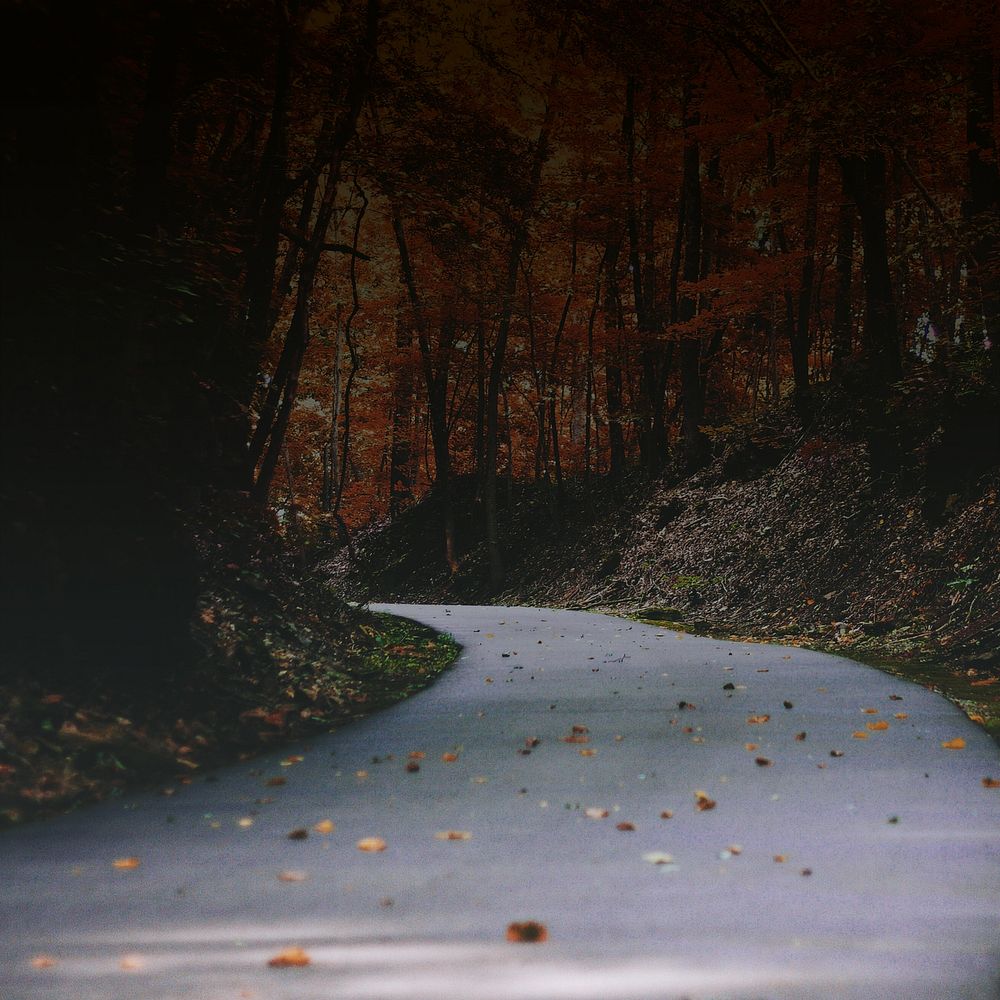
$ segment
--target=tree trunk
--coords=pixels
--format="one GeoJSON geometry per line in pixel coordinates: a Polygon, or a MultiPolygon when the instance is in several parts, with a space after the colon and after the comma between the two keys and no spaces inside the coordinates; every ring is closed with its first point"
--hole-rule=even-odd
{"type": "Polygon", "coordinates": [[[865,281],[865,307],[864,342],[866,361],[873,378],[872,388],[883,400],[890,384],[901,376],[901,368],[896,309],[893,293],[888,255],[886,169],[885,154],[879,149],[870,149],[863,157],[856,155],[840,157],[840,163],[846,188],[858,208],[863,252],[863,273],[865,281]]]}
{"type": "Polygon", "coordinates": [[[609,474],[613,481],[620,481],[625,473],[626,456],[622,423],[623,417],[622,341],[624,318],[617,272],[617,266],[621,243],[608,243],[605,250],[606,262],[606,287],[604,303],[605,346],[605,379],[608,416],[608,431],[610,458],[609,474]],[[609,335],[610,329],[614,331],[613,337],[609,335]]]}
{"type": "Polygon", "coordinates": [[[802,266],[797,318],[791,348],[794,383],[794,405],[797,413],[804,426],[812,417],[812,402],[809,378],[809,359],[812,343],[810,328],[815,267],[815,255],[820,164],[820,153],[818,147],[810,151],[807,176],[807,196],[803,246],[804,256],[802,266]]]}
{"type": "Polygon", "coordinates": [[[843,200],[839,208],[835,265],[836,280],[832,334],[832,374],[834,379],[841,379],[845,364],[851,353],[852,335],[852,284],[854,260],[855,223],[856,207],[851,201],[843,200]]]}
{"type": "Polygon", "coordinates": [[[389,502],[390,517],[394,518],[413,501],[414,474],[411,436],[413,411],[413,374],[411,366],[412,332],[404,317],[400,317],[397,322],[396,341],[397,361],[393,391],[393,407],[391,429],[392,438],[390,447],[389,502]]]}
{"type": "MultiPolygon", "coordinates": [[[[680,365],[682,408],[682,435],[684,455],[689,468],[700,468],[708,458],[708,441],[701,429],[704,413],[704,393],[701,375],[701,338],[689,332],[682,335],[680,343],[680,365]]],[[[699,143],[689,133],[685,139],[682,181],[682,196],[684,203],[685,235],[685,250],[682,277],[685,283],[695,283],[700,276],[701,262],[701,232],[702,228],[699,143]]],[[[678,308],[679,323],[687,323],[694,319],[697,309],[697,299],[689,293],[681,298],[678,308]]],[[[686,117],[685,126],[690,127],[698,124],[699,117],[696,113],[686,117]]]]}

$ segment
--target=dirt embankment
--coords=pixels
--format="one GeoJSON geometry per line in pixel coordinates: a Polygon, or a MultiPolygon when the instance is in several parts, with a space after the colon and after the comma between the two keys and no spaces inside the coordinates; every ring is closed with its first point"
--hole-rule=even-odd
{"type": "Polygon", "coordinates": [[[437,602],[517,603],[613,610],[700,631],[821,646],[869,659],[888,659],[925,683],[939,683],[972,714],[1000,721],[1000,662],[1000,476],[995,469],[943,496],[929,488],[920,468],[902,467],[888,473],[873,474],[866,444],[819,432],[810,436],[743,437],[722,446],[713,465],[691,478],[667,475],[658,483],[637,477],[618,485],[598,481],[571,487],[561,510],[546,486],[514,486],[503,513],[506,589],[490,595],[480,521],[471,484],[460,484],[457,503],[462,566],[450,577],[441,560],[440,506],[432,498],[403,513],[394,524],[373,526],[358,542],[358,560],[348,569],[342,556],[331,565],[349,590],[376,598],[437,602]]]}

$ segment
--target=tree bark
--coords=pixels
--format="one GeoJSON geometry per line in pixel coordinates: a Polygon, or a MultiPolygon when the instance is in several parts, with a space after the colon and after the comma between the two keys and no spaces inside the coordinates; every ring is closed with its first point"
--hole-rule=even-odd
{"type": "Polygon", "coordinates": [[[840,164],[846,188],[858,208],[863,256],[863,272],[865,283],[865,308],[864,337],[865,359],[873,379],[872,389],[884,399],[889,384],[901,377],[901,365],[897,319],[888,253],[887,222],[886,158],[882,150],[872,148],[864,156],[854,155],[840,157],[840,164]]]}

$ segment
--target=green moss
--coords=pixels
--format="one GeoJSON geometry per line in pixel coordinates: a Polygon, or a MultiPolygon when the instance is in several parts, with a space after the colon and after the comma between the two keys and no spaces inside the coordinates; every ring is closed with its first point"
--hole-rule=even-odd
{"type": "Polygon", "coordinates": [[[377,625],[363,627],[375,644],[365,653],[361,667],[355,676],[366,696],[366,709],[370,710],[391,704],[413,694],[427,686],[456,660],[462,648],[450,634],[437,632],[429,627],[408,619],[382,613],[374,615],[377,625]]]}

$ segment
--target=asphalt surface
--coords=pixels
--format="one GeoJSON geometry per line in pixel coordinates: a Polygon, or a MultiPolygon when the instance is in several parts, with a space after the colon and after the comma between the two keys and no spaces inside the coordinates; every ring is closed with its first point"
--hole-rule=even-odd
{"type": "Polygon", "coordinates": [[[931,692],[842,658],[776,646],[724,643],[593,614],[525,608],[384,606],[452,633],[465,646],[461,659],[431,689],[335,734],[200,777],[170,796],[150,792],[0,835],[0,999],[5,1000],[362,1000],[618,1000],[622,998],[812,998],[993,1000],[1000,995],[1000,792],[982,779],[1000,780],[999,748],[955,707],[931,692]],[[512,921],[543,924],[548,940],[528,943],[505,940],[512,921]],[[290,948],[301,948],[309,965],[272,968],[268,961],[290,948]],[[358,850],[365,837],[385,840],[383,851],[358,850]]]}

